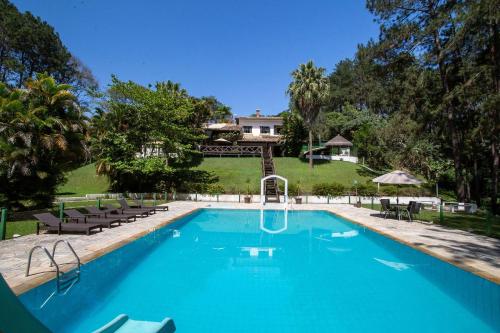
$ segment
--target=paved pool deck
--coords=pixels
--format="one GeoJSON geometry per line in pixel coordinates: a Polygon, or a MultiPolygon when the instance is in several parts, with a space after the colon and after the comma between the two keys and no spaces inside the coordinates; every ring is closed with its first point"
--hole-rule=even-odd
{"type": "MultiPolygon", "coordinates": [[[[196,209],[205,208],[262,209],[261,205],[256,203],[249,204],[206,202],[176,201],[168,204],[170,211],[160,212],[148,217],[110,229],[104,228],[102,232],[98,232],[89,236],[65,234],[60,236],[52,234],[29,235],[0,242],[0,272],[15,293],[20,294],[55,277],[54,268],[49,266],[49,260],[41,250],[34,253],[29,276],[25,277],[28,254],[31,248],[36,245],[45,246],[50,252],[54,242],[60,239],[66,239],[71,243],[84,264],[172,222],[196,209]]],[[[401,221],[382,218],[378,212],[368,209],[341,204],[305,204],[288,206],[290,210],[325,210],[339,215],[351,221],[448,262],[494,282],[500,285],[500,240],[463,231],[425,223],[401,221]]],[[[59,244],[56,260],[63,270],[71,269],[75,260],[65,248],[63,244],[59,244]]],[[[265,209],[283,209],[283,204],[266,204],[265,209]]]]}

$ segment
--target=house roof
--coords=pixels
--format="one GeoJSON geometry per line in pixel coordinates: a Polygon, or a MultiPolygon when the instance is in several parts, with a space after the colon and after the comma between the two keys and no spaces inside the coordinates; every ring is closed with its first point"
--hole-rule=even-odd
{"type": "Polygon", "coordinates": [[[249,134],[251,135],[243,135],[243,139],[237,140],[240,142],[262,142],[273,143],[277,143],[281,140],[281,136],[263,135],[256,136],[249,134]]]}
{"type": "Polygon", "coordinates": [[[242,127],[238,125],[229,123],[218,123],[214,124],[209,124],[204,127],[208,130],[215,131],[241,131],[242,129],[242,127]]]}
{"type": "Polygon", "coordinates": [[[354,145],[349,141],[343,137],[339,135],[336,136],[324,144],[326,145],[324,146],[346,147],[350,147],[354,145]]]}
{"type": "Polygon", "coordinates": [[[272,120],[274,121],[279,120],[283,120],[283,117],[272,116],[268,116],[252,117],[247,117],[243,116],[245,117],[239,117],[236,119],[251,120],[256,120],[261,121],[272,120]]]}

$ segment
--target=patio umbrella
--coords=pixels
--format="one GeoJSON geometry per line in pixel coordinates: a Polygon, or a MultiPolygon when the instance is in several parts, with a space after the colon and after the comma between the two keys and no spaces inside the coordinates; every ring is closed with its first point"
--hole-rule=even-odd
{"type": "MultiPolygon", "coordinates": [[[[424,182],[411,175],[401,170],[396,170],[391,172],[375,178],[372,181],[379,184],[391,184],[399,186],[400,185],[419,185],[424,182]]],[[[399,203],[399,197],[397,192],[397,203],[399,203]]]]}
{"type": "Polygon", "coordinates": [[[230,143],[232,142],[223,138],[219,138],[215,140],[214,141],[214,142],[228,144],[226,143],[230,143]]]}

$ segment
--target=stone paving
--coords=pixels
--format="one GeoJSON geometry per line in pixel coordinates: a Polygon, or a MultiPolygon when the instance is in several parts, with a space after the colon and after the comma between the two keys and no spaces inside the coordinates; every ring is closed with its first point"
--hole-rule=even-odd
{"type": "MultiPolygon", "coordinates": [[[[66,239],[71,243],[83,264],[146,234],[157,228],[165,225],[180,217],[200,208],[260,209],[261,205],[256,203],[248,204],[181,201],[169,203],[170,210],[166,212],[158,212],[150,217],[139,219],[135,222],[122,224],[122,226],[104,230],[88,236],[65,234],[60,236],[53,234],[30,235],[0,242],[0,271],[11,288],[18,294],[26,291],[54,277],[54,268],[50,268],[48,259],[40,250],[34,253],[29,277],[25,277],[28,254],[31,248],[36,245],[45,246],[50,252],[54,242],[60,239],[66,239]]],[[[467,232],[435,225],[416,222],[411,223],[389,219],[383,219],[376,211],[340,204],[331,205],[321,204],[305,204],[303,205],[290,205],[288,209],[311,210],[327,210],[403,243],[435,256],[497,283],[500,284],[500,240],[472,234],[467,232]]],[[[63,244],[59,244],[56,261],[61,264],[62,270],[74,267],[75,260],[65,248],[63,244]]],[[[266,209],[283,209],[283,204],[267,204],[266,209]]]]}

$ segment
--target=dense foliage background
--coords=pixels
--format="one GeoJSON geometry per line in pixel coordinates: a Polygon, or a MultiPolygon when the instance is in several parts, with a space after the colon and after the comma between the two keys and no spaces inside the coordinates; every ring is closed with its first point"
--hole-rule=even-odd
{"type": "MultiPolygon", "coordinates": [[[[429,182],[452,187],[458,201],[474,201],[480,205],[485,203],[498,213],[498,170],[500,163],[499,131],[500,127],[500,50],[499,28],[500,12],[498,0],[367,0],[367,9],[374,14],[380,26],[380,38],[359,46],[355,55],[336,64],[330,74],[311,63],[300,65],[293,73],[288,92],[290,96],[290,111],[283,114],[285,119],[283,130],[285,154],[298,157],[309,132],[316,138],[330,138],[339,133],[355,143],[359,158],[373,168],[380,170],[402,168],[425,177],[429,182]]],[[[26,204],[43,205],[50,201],[67,170],[92,160],[97,161],[97,172],[109,176],[114,191],[163,191],[186,188],[206,189],[216,178],[195,168],[202,160],[195,148],[203,139],[202,125],[208,121],[225,121],[231,118],[231,110],[214,97],[194,98],[177,83],[168,81],[146,86],[113,78],[112,84],[103,92],[97,93],[97,84],[90,71],[65,47],[52,27],[30,13],[20,13],[8,0],[0,0],[0,163],[0,200],[2,205],[19,206],[26,204]]]]}
{"type": "MultiPolygon", "coordinates": [[[[456,1],[434,0],[367,0],[367,7],[376,17],[380,25],[380,39],[360,46],[353,58],[340,61],[329,76],[329,100],[323,107],[314,127],[315,135],[325,138],[340,134],[353,141],[358,150],[358,156],[370,166],[381,170],[403,168],[424,176],[432,183],[439,182],[446,184],[451,180],[458,201],[475,201],[479,205],[486,196],[494,211],[498,213],[498,170],[500,163],[499,131],[500,127],[500,42],[499,35],[500,5],[497,0],[466,0],[456,1]]],[[[291,99],[291,111],[300,115],[297,109],[291,99]]]]}

